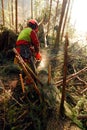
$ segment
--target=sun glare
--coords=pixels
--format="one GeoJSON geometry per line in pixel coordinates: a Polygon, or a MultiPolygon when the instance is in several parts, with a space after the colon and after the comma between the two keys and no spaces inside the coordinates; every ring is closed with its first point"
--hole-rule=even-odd
{"type": "Polygon", "coordinates": [[[87,9],[87,0],[74,0],[73,9],[72,7],[71,21],[72,23],[75,27],[77,31],[77,32],[82,33],[87,33],[87,13],[86,15],[87,9]]]}

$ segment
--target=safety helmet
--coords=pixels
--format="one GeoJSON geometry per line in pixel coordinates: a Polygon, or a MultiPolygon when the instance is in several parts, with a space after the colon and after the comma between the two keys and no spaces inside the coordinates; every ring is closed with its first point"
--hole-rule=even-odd
{"type": "Polygon", "coordinates": [[[27,26],[33,28],[31,29],[35,30],[36,33],[38,30],[38,24],[36,20],[32,19],[30,19],[29,21],[28,19],[27,26]]]}

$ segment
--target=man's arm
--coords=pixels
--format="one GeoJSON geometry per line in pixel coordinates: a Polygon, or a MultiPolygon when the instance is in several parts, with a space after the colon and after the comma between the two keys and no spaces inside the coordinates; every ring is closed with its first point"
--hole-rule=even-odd
{"type": "Polygon", "coordinates": [[[30,37],[31,37],[32,45],[34,46],[35,52],[39,52],[40,43],[38,39],[37,34],[36,35],[35,31],[32,30],[30,37]]]}

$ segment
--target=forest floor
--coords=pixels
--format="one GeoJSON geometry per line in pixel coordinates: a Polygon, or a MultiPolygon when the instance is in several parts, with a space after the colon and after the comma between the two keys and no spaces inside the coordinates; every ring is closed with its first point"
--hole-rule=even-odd
{"type": "MultiPolygon", "coordinates": [[[[59,108],[57,108],[51,117],[50,117],[48,121],[46,130],[81,130],[76,124],[72,122],[72,120],[67,117],[68,118],[61,119],[57,118],[59,117],[59,108]]],[[[49,64],[52,66],[52,70],[51,70],[52,72],[56,71],[57,73],[57,69],[56,69],[60,63],[60,58],[64,58],[60,55],[62,55],[61,53],[61,49],[58,54],[57,52],[56,54],[55,50],[51,50],[48,46],[48,48],[46,48],[41,51],[42,57],[42,62],[38,68],[39,72],[42,68],[42,70],[46,69],[47,71],[49,64]]],[[[42,80],[42,82],[47,82],[48,76],[47,78],[44,74],[41,78],[42,80]]],[[[52,80],[52,84],[54,82],[56,82],[56,78],[50,80],[52,80]]],[[[62,69],[63,64],[60,64],[62,65],[58,68],[62,69]]],[[[61,48],[63,52],[63,47],[61,47],[61,48]]],[[[56,74],[55,76],[57,76],[56,74]]]]}
{"type": "MultiPolygon", "coordinates": [[[[63,49],[62,47],[60,51],[58,52],[60,53],[53,52],[55,51],[51,49],[53,48],[47,47],[48,48],[41,49],[42,59],[41,63],[40,64],[37,69],[38,73],[38,76],[42,83],[45,84],[48,82],[48,71],[48,66],[51,65],[51,73],[52,71],[51,80],[51,84],[53,84],[58,81],[59,77],[61,77],[60,72],[61,70],[62,72],[63,62],[63,58],[62,51],[63,53],[63,49]],[[44,72],[47,72],[47,73],[43,73],[43,71],[44,69],[44,72]]],[[[0,89],[0,106],[3,107],[2,102],[4,102],[3,94],[2,93],[6,94],[4,92],[6,91],[10,93],[12,92],[10,91],[13,91],[17,86],[18,81],[19,83],[19,79],[15,73],[15,71],[9,74],[8,70],[8,68],[10,64],[10,62],[6,62],[6,63],[0,66],[0,88],[3,87],[3,89],[0,89]],[[3,72],[4,68],[5,70],[6,75],[3,74],[3,72]],[[7,69],[5,69],[6,67],[7,69]]],[[[57,107],[55,111],[53,111],[52,117],[50,114],[49,120],[48,118],[46,130],[83,130],[79,128],[70,118],[66,117],[64,119],[60,119],[58,118],[59,116],[59,108],[57,110],[57,107]]],[[[0,113],[0,119],[1,117],[0,121],[2,121],[3,116],[1,112],[0,113]]],[[[7,97],[8,99],[10,94],[8,95],[6,95],[6,99],[7,97]]],[[[2,126],[1,126],[0,127],[0,130],[1,130],[2,126]]],[[[28,129],[24,129],[22,130],[27,130],[28,129]]],[[[8,129],[4,129],[2,130],[6,130],[8,129]]],[[[2,125],[2,123],[0,123],[0,126],[1,124],[2,125]]],[[[80,91],[82,91],[81,89],[80,91]]],[[[57,105],[59,106],[59,104],[57,105]]],[[[2,111],[4,111],[3,109],[2,111]]],[[[5,120],[4,118],[3,120],[5,120]]],[[[10,130],[9,128],[8,130],[10,130]]],[[[16,130],[15,128],[14,130],[16,130]]],[[[23,129],[19,129],[21,130],[23,129]]],[[[11,63],[12,65],[12,62],[11,63]]],[[[11,70],[11,67],[10,68],[11,70]]]]}

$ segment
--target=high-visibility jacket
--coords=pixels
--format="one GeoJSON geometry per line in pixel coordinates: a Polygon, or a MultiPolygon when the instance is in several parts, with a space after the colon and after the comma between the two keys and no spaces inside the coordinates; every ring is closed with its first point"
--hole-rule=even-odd
{"type": "MultiPolygon", "coordinates": [[[[36,32],[29,27],[28,27],[24,29],[20,32],[20,33],[17,39],[16,44],[17,47],[24,44],[27,45],[25,44],[32,44],[33,48],[34,46],[35,52],[39,52],[39,47],[40,45],[36,32]]],[[[30,45],[30,46],[31,46],[32,45],[30,45]]]]}
{"type": "Polygon", "coordinates": [[[22,30],[17,39],[17,41],[22,40],[24,40],[28,42],[31,42],[31,37],[30,36],[32,29],[30,28],[24,28],[26,29],[22,30]]]}

